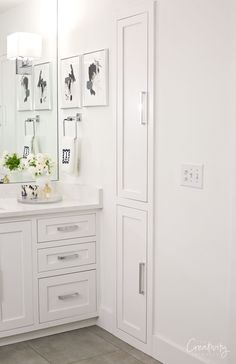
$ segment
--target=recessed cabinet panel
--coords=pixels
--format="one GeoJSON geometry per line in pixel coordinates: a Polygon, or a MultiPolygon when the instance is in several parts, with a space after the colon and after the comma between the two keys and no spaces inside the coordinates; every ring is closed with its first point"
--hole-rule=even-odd
{"type": "Polygon", "coordinates": [[[147,202],[148,196],[147,190],[148,186],[148,32],[147,28],[148,24],[148,16],[146,12],[138,15],[126,18],[118,21],[118,108],[117,106],[118,119],[118,197],[147,202]]]}
{"type": "Polygon", "coordinates": [[[96,233],[96,219],[95,214],[86,214],[82,215],[56,218],[38,220],[38,242],[45,242],[50,241],[67,239],[81,237],[94,236],[96,233]]]}
{"type": "Polygon", "coordinates": [[[56,320],[88,314],[92,314],[96,312],[97,307],[96,302],[96,271],[94,270],[77,273],[54,277],[44,278],[39,280],[39,291],[40,313],[40,322],[44,322],[56,320]]]}
{"type": "Polygon", "coordinates": [[[33,287],[32,258],[31,235],[31,223],[26,221],[24,222],[17,222],[0,224],[0,304],[1,308],[0,313],[0,331],[15,329],[33,324],[33,287]]]}
{"type": "Polygon", "coordinates": [[[146,312],[147,308],[146,287],[146,261],[147,239],[147,212],[121,206],[118,206],[117,211],[118,252],[118,262],[117,266],[118,272],[118,303],[117,307],[118,321],[118,328],[146,343],[146,312]]]}
{"type": "Polygon", "coordinates": [[[54,247],[49,248],[45,249],[38,249],[38,272],[45,272],[54,270],[58,270],[67,268],[76,267],[92,264],[95,264],[96,260],[96,245],[95,241],[90,243],[81,243],[70,245],[54,247]]]}

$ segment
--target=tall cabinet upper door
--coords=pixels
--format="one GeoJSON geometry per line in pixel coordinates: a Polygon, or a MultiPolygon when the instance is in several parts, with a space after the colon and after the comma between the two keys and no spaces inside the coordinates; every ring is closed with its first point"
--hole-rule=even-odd
{"type": "Polygon", "coordinates": [[[130,335],[141,341],[146,342],[146,324],[147,306],[146,283],[146,261],[147,239],[147,212],[122,206],[118,206],[117,215],[117,230],[118,254],[117,267],[118,271],[117,278],[117,301],[118,299],[117,310],[118,328],[130,335]]]}
{"type": "Polygon", "coordinates": [[[0,224],[0,308],[0,331],[10,330],[26,326],[33,324],[33,294],[32,281],[33,277],[32,268],[31,228],[31,223],[27,221],[22,222],[6,223],[0,224]]]}
{"type": "Polygon", "coordinates": [[[148,17],[147,13],[141,14],[118,20],[118,98],[117,102],[118,106],[117,112],[118,120],[118,197],[147,202],[148,186],[148,17]]]}

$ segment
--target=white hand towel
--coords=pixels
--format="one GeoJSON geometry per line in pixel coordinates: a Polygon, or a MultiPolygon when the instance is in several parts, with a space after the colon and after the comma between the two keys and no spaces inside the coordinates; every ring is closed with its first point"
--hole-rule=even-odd
{"type": "Polygon", "coordinates": [[[77,177],[79,173],[80,164],[81,148],[81,142],[79,138],[76,138],[75,141],[75,151],[74,168],[74,173],[77,177]]]}
{"type": "Polygon", "coordinates": [[[23,158],[27,158],[27,157],[31,152],[32,154],[33,144],[33,140],[34,136],[32,135],[26,135],[24,140],[23,153],[23,158]]]}
{"type": "Polygon", "coordinates": [[[64,137],[62,141],[61,161],[62,167],[62,171],[68,174],[72,174],[74,173],[75,157],[75,138],[69,137],[64,137]]]}
{"type": "Polygon", "coordinates": [[[32,153],[36,154],[40,153],[40,150],[38,138],[35,136],[34,135],[32,142],[32,153]]]}

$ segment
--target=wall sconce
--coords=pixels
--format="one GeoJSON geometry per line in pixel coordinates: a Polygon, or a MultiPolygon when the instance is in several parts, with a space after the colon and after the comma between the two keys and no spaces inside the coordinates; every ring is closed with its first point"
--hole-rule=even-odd
{"type": "Polygon", "coordinates": [[[31,73],[32,63],[31,61],[42,57],[42,36],[38,34],[25,32],[17,32],[7,36],[7,58],[10,60],[16,60],[16,73],[20,74],[25,73],[31,73]]]}

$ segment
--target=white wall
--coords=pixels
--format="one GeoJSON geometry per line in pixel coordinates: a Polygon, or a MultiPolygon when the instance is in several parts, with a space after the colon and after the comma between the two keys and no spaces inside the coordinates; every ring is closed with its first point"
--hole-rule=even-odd
{"type": "MultiPolygon", "coordinates": [[[[232,120],[230,110],[230,83],[231,73],[230,64],[231,42],[230,27],[231,1],[200,0],[196,1],[178,0],[162,0],[159,6],[159,102],[157,204],[156,224],[157,244],[155,259],[157,263],[156,276],[156,289],[155,306],[157,307],[155,319],[155,334],[161,337],[160,345],[167,340],[184,349],[190,338],[196,338],[199,342],[228,344],[227,331],[229,308],[229,259],[231,231],[232,164],[233,160],[232,147],[232,120]],[[180,163],[189,163],[204,164],[204,190],[197,190],[180,187],[180,163]]],[[[215,358],[213,362],[222,362],[221,358],[215,358]]]]}
{"type": "MultiPolygon", "coordinates": [[[[234,131],[235,109],[232,105],[235,89],[232,78],[235,73],[231,59],[234,38],[232,34],[236,12],[232,0],[159,0],[157,15],[157,74],[156,167],[157,176],[156,193],[155,289],[154,352],[168,364],[190,364],[191,360],[184,354],[188,340],[195,337],[200,343],[224,344],[229,346],[228,329],[229,321],[230,273],[229,269],[232,231],[232,192],[234,131]],[[180,187],[180,173],[181,163],[204,163],[204,190],[197,190],[180,187]],[[176,361],[176,352],[181,360],[176,361]]],[[[138,0],[127,1],[103,0],[59,0],[59,49],[61,58],[103,48],[110,48],[110,107],[83,108],[83,120],[79,130],[82,141],[82,161],[79,179],[81,183],[101,185],[104,189],[104,209],[102,214],[101,237],[101,323],[112,330],[115,320],[115,266],[116,254],[115,231],[115,103],[116,72],[115,63],[116,39],[115,17],[118,10],[126,6],[138,3],[138,0]]],[[[66,115],[75,111],[60,111],[60,124],[66,115]]],[[[212,363],[223,362],[219,357],[211,357],[212,363]]]]}

